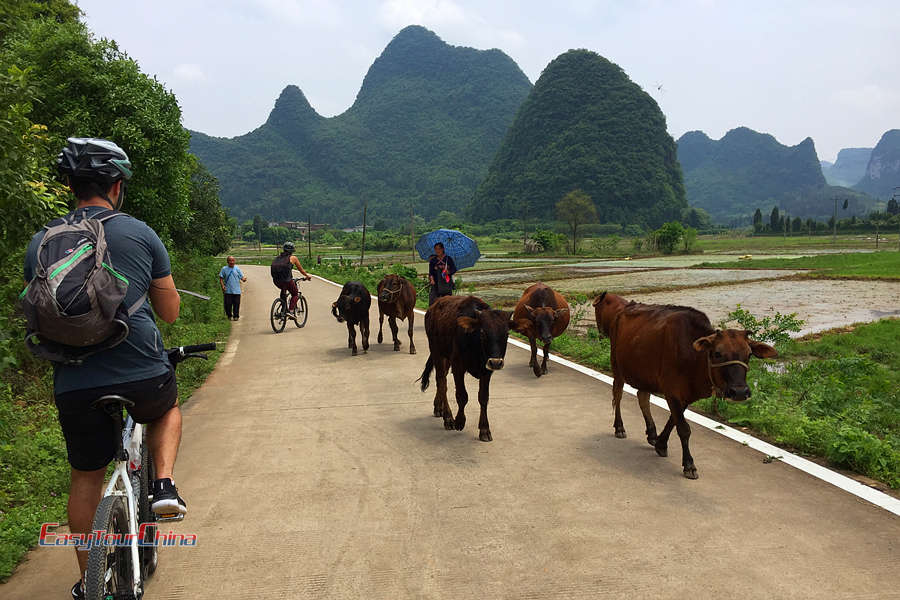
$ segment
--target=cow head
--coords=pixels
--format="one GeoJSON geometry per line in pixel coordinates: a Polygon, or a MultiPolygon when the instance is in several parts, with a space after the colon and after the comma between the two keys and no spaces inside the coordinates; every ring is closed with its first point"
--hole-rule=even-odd
{"type": "Polygon", "coordinates": [[[341,294],[337,300],[332,305],[332,313],[339,323],[347,320],[353,307],[362,301],[362,296],[359,294],[341,294]]]}
{"type": "Polygon", "coordinates": [[[746,375],[750,354],[762,358],[772,358],[777,356],[777,351],[769,345],[750,339],[749,332],[744,330],[727,329],[717,331],[710,335],[696,339],[693,343],[693,348],[699,352],[705,352],[707,356],[710,383],[717,393],[729,399],[743,401],[752,395],[746,381],[746,375]]]}
{"type": "Polygon", "coordinates": [[[605,291],[592,302],[595,309],[595,314],[598,330],[608,337],[610,333],[611,326],[615,318],[623,309],[627,303],[623,298],[615,294],[610,294],[605,291]]]}
{"type": "Polygon", "coordinates": [[[568,308],[555,309],[550,307],[542,307],[534,308],[525,304],[525,308],[533,324],[533,332],[535,337],[540,339],[545,345],[551,343],[552,339],[552,328],[553,322],[563,314],[569,312],[568,308]]]}
{"type": "Polygon", "coordinates": [[[405,280],[398,275],[392,274],[384,277],[378,285],[378,301],[384,303],[389,303],[393,302],[399,298],[405,280]]]}
{"type": "Polygon", "coordinates": [[[480,341],[483,356],[487,357],[484,367],[489,371],[495,371],[503,368],[508,336],[510,329],[518,331],[526,329],[531,324],[527,319],[513,320],[510,312],[498,310],[475,310],[475,317],[458,317],[457,322],[460,329],[469,334],[479,333],[480,341]]]}

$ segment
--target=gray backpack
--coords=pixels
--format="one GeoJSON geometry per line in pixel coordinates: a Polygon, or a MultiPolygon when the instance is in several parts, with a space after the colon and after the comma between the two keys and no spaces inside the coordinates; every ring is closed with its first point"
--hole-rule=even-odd
{"type": "Polygon", "coordinates": [[[129,335],[128,318],[141,307],[147,297],[146,293],[129,308],[122,305],[128,288],[128,280],[113,269],[108,252],[103,223],[122,214],[114,211],[103,211],[92,216],[72,214],[52,221],[45,226],[46,232],[37,250],[34,277],[19,297],[26,319],[26,346],[37,356],[60,364],[78,365],[88,356],[115,346],[129,335]]]}

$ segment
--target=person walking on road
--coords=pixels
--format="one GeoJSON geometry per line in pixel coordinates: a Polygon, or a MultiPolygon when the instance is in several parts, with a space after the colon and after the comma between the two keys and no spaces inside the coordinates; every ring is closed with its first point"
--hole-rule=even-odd
{"type": "Polygon", "coordinates": [[[232,256],[227,256],[227,265],[220,270],[219,277],[224,299],[224,309],[227,319],[236,321],[239,320],[241,293],[241,282],[246,282],[247,280],[240,268],[235,266],[235,258],[232,256]]]}
{"type": "Polygon", "coordinates": [[[429,301],[429,307],[438,297],[452,295],[453,291],[453,276],[457,270],[455,263],[452,257],[445,254],[445,249],[443,243],[439,242],[434,245],[435,254],[430,257],[429,264],[429,281],[431,285],[429,301]]]}

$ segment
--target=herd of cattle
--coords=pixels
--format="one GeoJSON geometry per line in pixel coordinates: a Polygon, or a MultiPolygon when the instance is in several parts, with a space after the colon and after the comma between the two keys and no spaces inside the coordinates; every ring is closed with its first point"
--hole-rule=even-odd
{"type": "MultiPolygon", "coordinates": [[[[625,382],[637,389],[638,401],[646,423],[646,438],[660,456],[667,456],[668,437],[675,427],[682,445],[683,476],[695,480],[698,476],[688,445],[691,429],[683,414],[688,405],[702,398],[716,396],[741,401],[751,395],[746,379],[750,355],[768,359],[778,354],[772,346],[752,340],[745,330],[716,330],[704,313],[689,307],[632,303],[606,291],[593,300],[598,331],[610,338],[610,360],[614,378],[612,401],[615,413],[614,428],[617,439],[627,437],[619,408],[625,382]],[[650,394],[664,396],[671,414],[659,435],[650,411],[650,394]]],[[[479,380],[478,400],[480,405],[479,440],[492,441],[487,411],[491,375],[503,368],[510,329],[528,337],[531,348],[530,365],[537,378],[547,373],[547,359],[553,337],[559,336],[569,325],[570,309],[564,297],[541,282],[526,289],[513,312],[496,310],[475,296],[446,296],[437,299],[425,313],[425,327],[430,352],[420,379],[422,392],[428,388],[432,370],[435,374],[434,416],[443,418],[445,430],[463,430],[466,421],[465,410],[468,398],[464,380],[466,372],[479,380]],[[458,408],[455,418],[447,398],[447,374],[452,371],[458,408]],[[544,358],[538,365],[537,342],[543,343],[544,358]]],[[[382,342],[383,317],[387,316],[396,352],[400,349],[397,320],[407,320],[411,354],[415,354],[413,327],[416,292],[412,284],[400,275],[387,275],[378,285],[379,334],[376,341],[382,342]]],[[[354,355],[358,354],[355,327],[359,328],[364,352],[368,349],[370,292],[361,282],[347,282],[332,307],[333,316],[348,326],[348,345],[354,355]]]]}

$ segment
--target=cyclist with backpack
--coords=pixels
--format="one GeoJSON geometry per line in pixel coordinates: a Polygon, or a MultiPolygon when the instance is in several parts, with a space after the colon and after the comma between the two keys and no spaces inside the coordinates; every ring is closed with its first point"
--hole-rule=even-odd
{"type": "MultiPolygon", "coordinates": [[[[37,355],[54,362],[54,395],[71,469],[68,515],[71,532],[89,534],[101,494],[107,465],[111,462],[117,444],[110,415],[90,405],[102,395],[119,394],[135,402],[128,410],[137,422],[149,424],[147,439],[155,464],[157,479],[152,483],[153,511],[158,514],[186,513],[186,507],[173,482],[173,470],[181,435],[181,419],[173,370],[166,356],[153,313],[172,324],[180,312],[180,298],[173,281],[168,253],[156,233],[145,223],[119,211],[123,201],[126,181],[132,174],[132,166],[125,152],[111,141],[93,138],[69,138],[56,163],[78,201],[74,211],[50,223],[34,235],[26,253],[24,273],[28,286],[22,296],[29,348],[37,355]]],[[[86,572],[88,552],[76,550],[80,572],[86,572]]],[[[81,578],[72,588],[72,598],[84,598],[81,578]]]]}
{"type": "Polygon", "coordinates": [[[292,242],[285,242],[283,245],[283,250],[273,261],[270,268],[272,279],[275,286],[284,292],[289,292],[291,296],[289,307],[289,312],[292,317],[296,318],[296,306],[298,301],[299,293],[297,286],[292,277],[292,269],[297,268],[308,281],[311,277],[303,268],[298,258],[292,254],[296,248],[292,242]]]}

